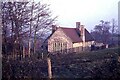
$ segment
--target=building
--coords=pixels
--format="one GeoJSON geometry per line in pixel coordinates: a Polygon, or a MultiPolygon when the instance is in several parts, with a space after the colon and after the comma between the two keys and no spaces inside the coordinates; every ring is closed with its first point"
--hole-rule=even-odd
{"type": "Polygon", "coordinates": [[[49,36],[48,41],[48,52],[59,52],[57,51],[64,52],[82,52],[80,51],[90,50],[91,45],[94,44],[94,40],[92,36],[87,30],[84,26],[85,25],[81,25],[80,22],[76,22],[76,28],[70,28],[60,27],[56,27],[55,24],[52,28],[52,34],[49,36]]]}

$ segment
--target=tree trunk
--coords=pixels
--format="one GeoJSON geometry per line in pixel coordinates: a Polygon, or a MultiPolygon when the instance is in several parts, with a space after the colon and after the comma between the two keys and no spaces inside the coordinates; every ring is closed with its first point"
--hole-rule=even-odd
{"type": "Polygon", "coordinates": [[[34,55],[36,52],[36,31],[35,29],[34,38],[34,55]]]}
{"type": "Polygon", "coordinates": [[[31,15],[30,26],[30,30],[29,39],[28,46],[29,50],[28,48],[29,52],[28,50],[28,55],[30,58],[31,52],[31,39],[32,27],[32,20],[33,12],[34,2],[32,2],[32,4],[31,15]]]}

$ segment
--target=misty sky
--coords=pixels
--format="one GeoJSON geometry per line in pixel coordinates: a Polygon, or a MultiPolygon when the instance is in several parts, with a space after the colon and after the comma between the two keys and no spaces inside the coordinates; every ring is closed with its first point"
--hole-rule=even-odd
{"type": "MultiPolygon", "coordinates": [[[[120,1],[120,0],[41,0],[45,3],[50,4],[50,9],[52,12],[53,16],[58,16],[57,23],[59,26],[64,27],[75,27],[75,22],[80,21],[81,23],[81,24],[85,25],[85,26],[90,32],[93,29],[96,24],[99,24],[99,21],[102,20],[108,21],[112,21],[112,18],[116,18],[114,19],[118,20],[118,1],[120,1]]],[[[38,1],[40,0],[36,0],[38,1]]]]}

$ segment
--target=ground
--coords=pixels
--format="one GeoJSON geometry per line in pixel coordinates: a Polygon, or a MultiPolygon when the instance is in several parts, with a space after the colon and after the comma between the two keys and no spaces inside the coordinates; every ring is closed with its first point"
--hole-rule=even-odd
{"type": "MultiPolygon", "coordinates": [[[[78,53],[62,54],[54,55],[50,55],[51,60],[52,64],[52,72],[53,78],[112,78],[110,79],[116,78],[120,78],[120,62],[118,62],[118,58],[120,54],[120,47],[115,47],[117,48],[112,48],[103,50],[88,52],[78,53]]],[[[48,76],[46,56],[44,56],[44,59],[39,58],[35,56],[36,57],[26,58],[25,58],[21,60],[17,59],[15,60],[11,59],[8,61],[3,55],[2,66],[2,77],[5,78],[9,79],[10,78],[27,78],[31,79],[42,78],[48,78],[48,76]]]]}

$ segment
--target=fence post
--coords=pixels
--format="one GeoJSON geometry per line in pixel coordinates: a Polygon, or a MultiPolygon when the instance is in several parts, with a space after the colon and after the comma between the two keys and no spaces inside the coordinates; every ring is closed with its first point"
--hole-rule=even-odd
{"type": "Polygon", "coordinates": [[[43,58],[43,51],[42,53],[42,60],[43,58]]]}
{"type": "Polygon", "coordinates": [[[52,74],[51,65],[51,61],[49,57],[47,58],[48,68],[48,78],[51,79],[52,78],[52,74]]]}
{"type": "Polygon", "coordinates": [[[23,45],[23,58],[25,58],[25,47],[23,45]]]}
{"type": "Polygon", "coordinates": [[[106,48],[108,48],[108,44],[106,44],[106,48]]]}

